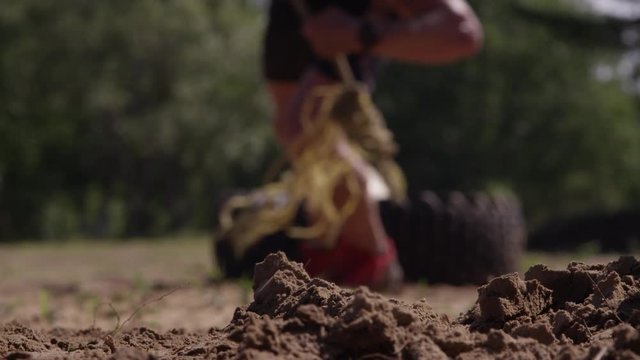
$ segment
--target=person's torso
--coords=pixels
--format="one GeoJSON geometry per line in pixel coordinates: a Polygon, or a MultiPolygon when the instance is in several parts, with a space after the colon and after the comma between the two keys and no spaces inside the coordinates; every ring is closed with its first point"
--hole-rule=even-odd
{"type": "MultiPolygon", "coordinates": [[[[269,12],[269,16],[270,20],[269,25],[280,29],[286,29],[291,30],[298,29],[301,25],[301,14],[297,13],[290,0],[272,0],[269,12]]],[[[355,16],[361,16],[367,13],[371,4],[371,0],[302,0],[312,14],[320,12],[330,6],[335,6],[340,8],[349,14],[355,16]]]]}

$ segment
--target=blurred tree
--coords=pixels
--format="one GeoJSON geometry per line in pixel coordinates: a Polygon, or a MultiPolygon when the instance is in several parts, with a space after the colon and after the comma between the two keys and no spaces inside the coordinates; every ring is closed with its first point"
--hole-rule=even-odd
{"type": "Polygon", "coordinates": [[[129,1],[89,2],[81,0],[54,2],[12,0],[4,2],[0,18],[0,176],[0,237],[63,237],[82,233],[92,236],[114,236],[152,234],[188,227],[201,227],[210,225],[214,198],[223,185],[252,182],[252,175],[261,168],[269,142],[266,102],[260,87],[257,58],[263,15],[253,2],[233,0],[189,1],[129,1]],[[67,218],[81,221],[67,221],[68,226],[50,226],[67,218]]]}
{"type": "Polygon", "coordinates": [[[472,1],[484,24],[486,33],[486,47],[476,59],[454,66],[430,69],[389,66],[382,81],[377,98],[402,144],[400,159],[414,188],[433,188],[443,191],[458,189],[470,191],[504,189],[515,192],[521,196],[530,219],[535,223],[552,215],[575,212],[595,207],[618,207],[628,203],[630,194],[637,190],[640,173],[640,123],[634,98],[623,92],[619,84],[598,82],[593,74],[597,63],[610,57],[611,53],[604,49],[582,46],[557,35],[550,27],[518,15],[511,3],[472,1]]]}
{"type": "MultiPolygon", "coordinates": [[[[164,1],[6,0],[0,13],[0,238],[62,238],[71,236],[116,237],[159,234],[187,229],[208,229],[214,222],[214,201],[226,188],[255,186],[276,150],[271,139],[268,108],[259,73],[259,54],[264,17],[263,2],[252,0],[168,0],[164,1]]],[[[596,19],[587,41],[579,29],[585,18],[562,23],[513,2],[472,1],[486,27],[486,48],[479,57],[455,66],[432,68],[391,65],[384,71],[376,97],[402,145],[400,158],[414,189],[509,190],[521,195],[531,220],[596,207],[619,207],[640,195],[640,126],[636,101],[616,81],[602,81],[601,65],[615,63],[619,46],[607,46],[618,34],[596,19]]],[[[573,18],[571,8],[559,8],[556,0],[525,0],[546,7],[547,13],[573,18]]]]}

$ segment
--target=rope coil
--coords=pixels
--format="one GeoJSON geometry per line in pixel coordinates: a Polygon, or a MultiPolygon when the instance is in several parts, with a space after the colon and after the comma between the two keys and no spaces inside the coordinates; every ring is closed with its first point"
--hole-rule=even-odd
{"type": "Polygon", "coordinates": [[[280,179],[244,195],[237,195],[228,200],[220,214],[220,238],[224,238],[231,242],[236,256],[240,256],[248,248],[264,236],[284,229],[290,237],[297,239],[321,239],[327,247],[331,247],[335,242],[345,221],[355,210],[365,189],[361,185],[356,172],[340,150],[341,144],[348,144],[349,148],[374,167],[382,176],[391,191],[391,199],[397,202],[404,202],[406,190],[405,176],[392,158],[398,150],[391,133],[387,128],[383,117],[372,101],[367,86],[359,83],[344,83],[316,87],[304,102],[301,115],[302,132],[293,147],[296,155],[291,161],[291,169],[282,175],[280,179]],[[307,227],[294,226],[294,221],[301,206],[313,217],[313,224],[307,227]],[[339,184],[345,184],[348,191],[347,199],[341,206],[335,203],[334,194],[339,184]]]}

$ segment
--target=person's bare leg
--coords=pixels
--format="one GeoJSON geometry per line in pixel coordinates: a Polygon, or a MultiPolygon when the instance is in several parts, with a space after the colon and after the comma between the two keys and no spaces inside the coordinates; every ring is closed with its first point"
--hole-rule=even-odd
{"type": "MultiPolygon", "coordinates": [[[[377,202],[368,197],[366,189],[366,162],[346,144],[338,144],[338,153],[350,164],[363,191],[359,195],[355,211],[346,219],[340,235],[352,245],[363,250],[373,252],[384,252],[387,247],[386,235],[379,211],[377,202]]],[[[275,104],[274,128],[278,141],[288,155],[293,156],[291,148],[302,131],[299,114],[303,103],[314,86],[330,84],[331,82],[316,72],[310,71],[305,76],[299,85],[291,82],[269,82],[268,87],[275,104]]],[[[334,200],[337,205],[341,205],[348,201],[352,195],[347,188],[346,182],[341,182],[336,189],[334,200]]]]}
{"type": "MultiPolygon", "coordinates": [[[[357,200],[358,204],[352,215],[345,220],[341,234],[345,238],[354,246],[363,250],[374,252],[382,252],[386,250],[387,244],[386,239],[387,235],[384,228],[380,214],[377,201],[369,197],[365,187],[367,186],[366,169],[367,164],[364,159],[345,144],[340,144],[340,152],[342,156],[351,166],[362,190],[357,200]]],[[[338,186],[334,195],[334,202],[339,206],[345,203],[352,196],[346,186],[346,182],[342,182],[338,186]]]]}

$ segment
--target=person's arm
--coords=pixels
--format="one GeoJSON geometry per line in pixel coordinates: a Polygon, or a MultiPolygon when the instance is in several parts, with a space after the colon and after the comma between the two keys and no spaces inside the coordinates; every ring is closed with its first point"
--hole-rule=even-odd
{"type": "Polygon", "coordinates": [[[408,62],[428,64],[437,64],[450,62],[473,55],[481,49],[483,38],[482,28],[474,12],[464,0],[414,0],[412,4],[414,16],[398,20],[367,20],[354,18],[336,8],[332,8],[307,20],[304,25],[303,32],[318,55],[329,58],[333,57],[340,53],[356,53],[364,50],[361,37],[363,22],[369,21],[370,29],[378,39],[368,51],[382,57],[408,62]]]}
{"type": "Polygon", "coordinates": [[[381,20],[372,22],[373,29],[379,33],[379,42],[370,50],[375,54],[384,57],[403,61],[432,64],[436,63],[446,63],[471,56],[478,52],[482,46],[483,40],[483,32],[479,21],[470,6],[463,0],[441,0],[433,9],[421,15],[406,20],[390,21],[381,20]]]}

